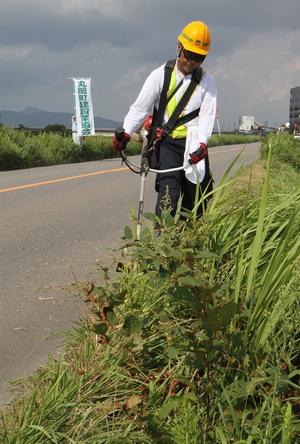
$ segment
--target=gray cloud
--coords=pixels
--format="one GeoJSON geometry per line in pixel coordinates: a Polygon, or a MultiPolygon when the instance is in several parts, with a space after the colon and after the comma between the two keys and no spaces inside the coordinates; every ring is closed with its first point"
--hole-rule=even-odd
{"type": "Polygon", "coordinates": [[[22,16],[12,17],[2,17],[3,22],[0,28],[0,40],[2,45],[13,45],[36,44],[43,45],[45,48],[58,51],[64,51],[74,48],[76,45],[99,41],[107,42],[113,45],[123,47],[131,44],[134,36],[132,26],[125,23],[120,23],[119,19],[115,18],[108,19],[104,17],[99,13],[94,14],[92,11],[88,13],[81,15],[70,14],[69,16],[58,16],[51,14],[44,16],[41,11],[36,11],[31,15],[24,18],[22,16]],[[118,33],[112,33],[111,29],[117,29],[118,33]],[[13,34],[10,29],[14,29],[13,34]]]}
{"type": "MultiPolygon", "coordinates": [[[[175,38],[185,23],[197,19],[205,20],[211,26],[214,43],[214,49],[218,52],[218,47],[230,51],[240,45],[249,35],[258,32],[277,29],[278,31],[298,29],[299,23],[298,17],[299,9],[299,0],[290,0],[286,1],[283,8],[282,2],[278,0],[247,1],[227,0],[212,0],[208,3],[203,1],[203,13],[194,13],[201,10],[201,2],[194,0],[187,1],[183,6],[182,1],[174,0],[143,2],[130,0],[125,10],[124,2],[120,2],[119,13],[111,15],[101,12],[101,7],[95,7],[102,2],[90,2],[86,8],[72,9],[67,13],[63,13],[57,9],[55,1],[51,9],[51,2],[47,5],[37,1],[27,2],[25,8],[22,2],[14,1],[11,6],[5,5],[1,7],[0,28],[0,38],[1,44],[13,45],[20,44],[41,44],[49,49],[62,50],[69,49],[79,44],[97,41],[103,41],[115,46],[125,47],[151,40],[159,40],[162,44],[175,38]]],[[[161,51],[160,45],[156,50],[161,51]]]]}
{"type": "Polygon", "coordinates": [[[300,0],[286,0],[283,5],[280,0],[212,0],[208,2],[188,0],[183,3],[177,0],[154,0],[150,2],[138,0],[56,0],[48,1],[27,0],[26,5],[20,0],[4,0],[5,5],[1,5],[0,28],[0,56],[1,66],[0,79],[1,109],[17,109],[33,106],[55,111],[68,111],[73,106],[67,77],[84,75],[92,77],[95,114],[120,120],[136,96],[145,78],[151,70],[176,54],[176,38],[183,26],[191,20],[204,20],[209,24],[212,34],[212,50],[204,65],[215,75],[218,84],[220,112],[225,125],[230,125],[241,114],[254,114],[260,119],[278,121],[288,119],[288,93],[290,87],[300,83],[299,24],[300,0]]]}

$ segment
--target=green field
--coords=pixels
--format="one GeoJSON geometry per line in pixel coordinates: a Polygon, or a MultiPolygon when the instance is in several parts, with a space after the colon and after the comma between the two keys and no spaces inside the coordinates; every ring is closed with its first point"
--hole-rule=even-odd
{"type": "Polygon", "coordinates": [[[113,270],[103,269],[103,286],[89,285],[83,292],[90,314],[66,335],[65,350],[59,360],[50,359],[46,366],[30,378],[20,382],[18,388],[24,394],[2,411],[0,441],[4,444],[85,444],[108,443],[224,444],[297,443],[300,435],[300,351],[299,347],[300,305],[300,178],[299,169],[300,143],[286,135],[272,135],[262,142],[261,160],[246,169],[238,170],[233,177],[226,173],[214,194],[207,211],[201,220],[195,220],[196,206],[186,222],[181,221],[178,213],[174,219],[166,212],[163,217],[163,230],[160,237],[154,238],[152,226],[154,215],[146,213],[141,242],[135,241],[135,221],[124,229],[124,238],[120,244],[120,273],[116,279],[113,270]]]}
{"type": "MultiPolygon", "coordinates": [[[[82,146],[74,144],[70,135],[45,131],[39,132],[34,132],[24,129],[18,130],[2,126],[0,129],[0,171],[7,170],[32,167],[97,160],[119,156],[118,153],[113,152],[111,146],[111,138],[100,136],[88,137],[84,138],[82,146]]],[[[209,146],[224,145],[235,143],[248,143],[261,139],[257,136],[248,136],[226,135],[223,136],[213,135],[210,140],[209,146]]],[[[127,150],[127,155],[138,154],[141,152],[141,144],[134,140],[129,143],[127,150]]]]}

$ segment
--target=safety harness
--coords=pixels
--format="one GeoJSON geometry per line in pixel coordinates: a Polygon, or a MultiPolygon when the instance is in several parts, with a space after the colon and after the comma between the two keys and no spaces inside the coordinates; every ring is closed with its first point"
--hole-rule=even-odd
{"type": "Polygon", "coordinates": [[[203,71],[201,67],[199,67],[193,71],[192,78],[187,88],[169,119],[163,126],[162,123],[167,105],[182,85],[183,80],[180,82],[172,93],[168,95],[168,92],[171,80],[172,73],[176,62],[176,58],[167,62],[165,66],[164,79],[163,88],[160,97],[158,109],[155,106],[153,112],[152,125],[147,137],[148,141],[144,148],[142,157],[149,160],[156,148],[159,141],[164,137],[169,136],[178,127],[185,124],[199,115],[200,107],[182,117],[181,114],[188,103],[197,86],[200,82],[203,75],[203,71]]]}

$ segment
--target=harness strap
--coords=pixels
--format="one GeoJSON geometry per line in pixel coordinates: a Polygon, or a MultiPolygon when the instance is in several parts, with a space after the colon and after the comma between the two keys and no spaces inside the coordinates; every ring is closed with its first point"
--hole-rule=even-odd
{"type": "MultiPolygon", "coordinates": [[[[183,78],[180,82],[172,92],[167,98],[166,103],[166,107],[171,100],[178,90],[179,90],[183,83],[183,78]]],[[[156,107],[154,105],[154,110],[152,116],[153,114],[153,121],[158,121],[158,111],[156,107]]],[[[159,126],[161,125],[156,125],[159,126]]]]}
{"type": "Polygon", "coordinates": [[[183,125],[189,121],[194,119],[194,118],[198,116],[200,109],[201,108],[198,108],[193,111],[179,118],[175,124],[172,130],[172,131],[178,127],[182,125],[183,125]]]}
{"type": "MultiPolygon", "coordinates": [[[[144,148],[142,155],[142,158],[147,158],[150,154],[150,150],[156,148],[152,145],[155,145],[156,131],[157,128],[161,128],[166,108],[168,103],[181,86],[182,86],[183,80],[177,86],[168,97],[168,90],[170,85],[172,73],[175,67],[176,59],[172,59],[167,62],[164,69],[165,69],[163,86],[160,97],[158,109],[154,107],[153,112],[152,127],[147,137],[148,142],[144,148]]],[[[163,129],[166,134],[170,134],[174,129],[194,118],[198,115],[200,108],[180,118],[179,117],[185,107],[190,99],[195,89],[200,82],[204,71],[199,66],[193,73],[191,81],[167,123],[163,127],[163,129]]]]}
{"type": "MultiPolygon", "coordinates": [[[[203,74],[203,69],[200,67],[193,71],[193,73],[191,81],[186,90],[168,121],[163,127],[164,132],[168,134],[172,133],[175,127],[179,127],[178,121],[179,117],[189,101],[195,89],[200,82],[203,74]]],[[[185,123],[195,117],[194,112],[192,112],[185,116],[184,124],[185,123]]],[[[199,113],[199,108],[198,111],[199,113]]]]}
{"type": "Polygon", "coordinates": [[[183,83],[183,78],[176,87],[171,93],[168,97],[167,100],[167,104],[169,103],[178,90],[179,90],[183,83]]]}
{"type": "Polygon", "coordinates": [[[165,66],[164,81],[159,103],[157,115],[155,121],[153,121],[153,126],[161,126],[163,120],[164,114],[168,101],[168,99],[167,94],[171,79],[172,72],[174,68],[177,59],[173,59],[168,61],[165,66]]]}

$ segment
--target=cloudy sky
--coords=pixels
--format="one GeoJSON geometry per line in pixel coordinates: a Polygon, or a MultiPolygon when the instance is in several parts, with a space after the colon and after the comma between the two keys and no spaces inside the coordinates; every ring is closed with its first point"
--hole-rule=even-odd
{"type": "Polygon", "coordinates": [[[300,86],[300,0],[184,0],[80,0],[2,0],[0,18],[0,109],[18,111],[30,106],[52,111],[72,111],[73,102],[69,77],[91,77],[95,115],[121,121],[150,71],[176,55],[177,36],[185,24],[193,20],[203,20],[210,26],[212,37],[212,49],[203,66],[215,76],[218,88],[218,99],[221,127],[232,128],[240,115],[254,115],[257,121],[274,125],[288,120],[290,86],[300,86]]]}

